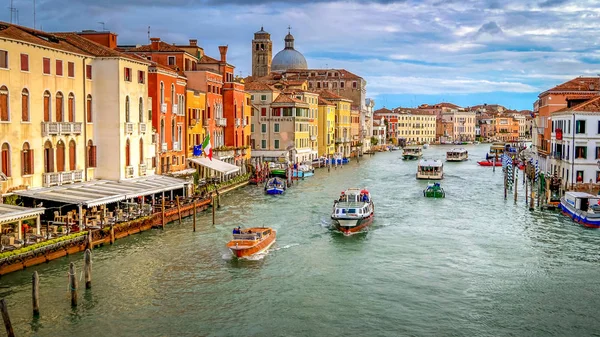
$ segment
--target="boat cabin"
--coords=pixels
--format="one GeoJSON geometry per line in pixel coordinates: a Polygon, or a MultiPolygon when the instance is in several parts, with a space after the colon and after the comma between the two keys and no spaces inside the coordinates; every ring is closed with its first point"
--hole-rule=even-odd
{"type": "Polygon", "coordinates": [[[425,179],[438,180],[443,179],[443,164],[441,160],[427,160],[423,159],[425,160],[420,160],[418,166],[418,170],[416,176],[417,179],[425,179]]]}
{"type": "Polygon", "coordinates": [[[446,160],[449,161],[460,161],[467,160],[468,158],[468,152],[466,149],[462,148],[455,148],[448,151],[447,150],[446,156],[446,160]]]}
{"type": "Polygon", "coordinates": [[[370,210],[368,204],[360,203],[336,203],[334,211],[334,216],[337,218],[342,218],[346,217],[350,218],[355,217],[364,217],[370,215],[370,210]]]}
{"type": "Polygon", "coordinates": [[[242,229],[238,234],[234,228],[233,239],[236,240],[259,240],[271,234],[271,229],[269,228],[250,228],[246,229],[242,229]]]}
{"type": "Polygon", "coordinates": [[[411,154],[418,155],[422,153],[422,148],[419,146],[406,146],[403,150],[403,154],[411,154]]]}
{"type": "Polygon", "coordinates": [[[505,152],[506,148],[506,144],[502,142],[494,142],[490,147],[490,155],[499,157],[505,152]]]}
{"type": "Polygon", "coordinates": [[[588,193],[582,192],[566,192],[564,198],[567,203],[576,210],[581,211],[588,212],[592,211],[600,212],[600,204],[599,206],[600,197],[588,193]]]}
{"type": "Polygon", "coordinates": [[[371,201],[371,197],[369,191],[365,189],[352,188],[345,191],[341,192],[340,198],[337,200],[338,202],[355,203],[367,203],[371,201]]]}

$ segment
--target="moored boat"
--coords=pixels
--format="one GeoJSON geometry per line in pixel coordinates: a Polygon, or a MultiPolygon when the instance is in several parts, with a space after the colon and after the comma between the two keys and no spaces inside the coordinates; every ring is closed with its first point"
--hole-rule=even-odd
{"type": "Polygon", "coordinates": [[[286,164],[284,163],[278,163],[271,162],[269,165],[270,175],[272,176],[283,177],[287,177],[287,172],[288,168],[286,164]]]}
{"type": "Polygon", "coordinates": [[[403,159],[406,160],[416,160],[422,157],[422,148],[419,146],[406,146],[403,150],[403,159]]]}
{"type": "Polygon", "coordinates": [[[372,223],[374,216],[374,205],[369,191],[365,189],[351,188],[341,193],[339,200],[334,200],[333,211],[331,218],[336,229],[343,233],[345,235],[351,235],[360,232],[368,227],[372,223]]]}
{"type": "Polygon", "coordinates": [[[565,192],[565,196],[561,198],[559,207],[563,214],[572,218],[575,222],[587,227],[596,228],[600,228],[600,204],[599,206],[600,198],[597,196],[583,192],[571,192],[565,192]]]}
{"type": "Polygon", "coordinates": [[[430,160],[424,159],[419,161],[416,176],[417,179],[439,180],[443,179],[443,164],[441,160],[430,160]]]}
{"type": "Polygon", "coordinates": [[[425,197],[436,198],[445,198],[445,192],[444,190],[438,182],[432,184],[428,184],[427,188],[423,190],[423,194],[425,197]]]}
{"type": "Polygon", "coordinates": [[[494,166],[499,167],[503,166],[501,160],[495,161],[496,162],[489,160],[485,160],[484,161],[480,161],[476,162],[481,166],[490,167],[494,166]]]}
{"type": "Polygon", "coordinates": [[[464,161],[468,160],[468,152],[466,149],[462,148],[454,148],[446,152],[446,160],[450,162],[457,162],[464,161]]]}
{"type": "Polygon", "coordinates": [[[249,257],[253,255],[261,253],[267,250],[276,240],[276,231],[268,227],[255,227],[244,229],[240,229],[239,227],[233,231],[233,239],[227,243],[226,247],[230,250],[234,257],[241,258],[249,257]]]}
{"type": "Polygon", "coordinates": [[[285,192],[286,188],[286,181],[280,178],[274,177],[275,178],[270,178],[266,183],[264,189],[266,194],[275,195],[283,194],[285,192]]]}

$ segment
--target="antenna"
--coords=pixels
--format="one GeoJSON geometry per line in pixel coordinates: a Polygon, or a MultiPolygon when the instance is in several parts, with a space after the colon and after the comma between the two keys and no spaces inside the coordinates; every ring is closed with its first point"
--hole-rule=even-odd
{"type": "Polygon", "coordinates": [[[97,23],[102,25],[102,31],[105,31],[105,23],[103,22],[97,22],[97,23]]]}
{"type": "Polygon", "coordinates": [[[150,43],[150,26],[148,26],[148,33],[147,31],[148,37],[148,43],[150,43]]]}
{"type": "Polygon", "coordinates": [[[10,14],[10,21],[11,25],[13,22],[13,18],[17,15],[13,16],[13,12],[14,13],[16,14],[17,10],[16,9],[13,5],[13,0],[11,0],[10,3],[10,8],[9,6],[10,14]]]}

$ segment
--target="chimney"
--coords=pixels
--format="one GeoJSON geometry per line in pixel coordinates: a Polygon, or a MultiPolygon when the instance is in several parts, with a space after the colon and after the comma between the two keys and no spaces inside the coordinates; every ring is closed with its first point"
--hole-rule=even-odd
{"type": "Polygon", "coordinates": [[[160,38],[152,38],[150,39],[151,43],[151,49],[154,50],[158,50],[159,48],[160,38]]]}
{"type": "Polygon", "coordinates": [[[190,39],[189,42],[190,46],[197,46],[197,39],[190,39]]]}
{"type": "Polygon", "coordinates": [[[228,46],[220,46],[218,47],[220,52],[221,58],[221,62],[227,63],[226,62],[226,58],[227,60],[226,53],[227,55],[228,46]]]}

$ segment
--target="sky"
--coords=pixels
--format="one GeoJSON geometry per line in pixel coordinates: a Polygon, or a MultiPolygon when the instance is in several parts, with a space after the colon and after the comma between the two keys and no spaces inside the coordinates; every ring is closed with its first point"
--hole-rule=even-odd
{"type": "MultiPolygon", "coordinates": [[[[424,103],[452,102],[465,107],[478,104],[500,104],[513,109],[531,109],[538,93],[578,76],[598,76],[600,72],[600,50],[597,45],[600,28],[600,2],[596,0],[381,0],[374,1],[283,0],[36,0],[35,28],[47,31],[77,31],[85,29],[110,30],[118,34],[118,44],[148,44],[148,25],[152,35],[170,43],[184,43],[196,38],[207,54],[218,58],[218,45],[229,45],[228,62],[236,66],[236,75],[251,75],[251,42],[254,33],[263,26],[273,39],[273,57],[283,46],[288,24],[294,36],[296,49],[305,55],[310,68],[344,68],[367,80],[367,96],[374,99],[377,107],[414,107],[424,103]]],[[[33,27],[33,0],[13,0],[13,6],[18,9],[18,24],[33,27]]],[[[0,19],[10,23],[10,11],[5,9],[0,19]]]]}

